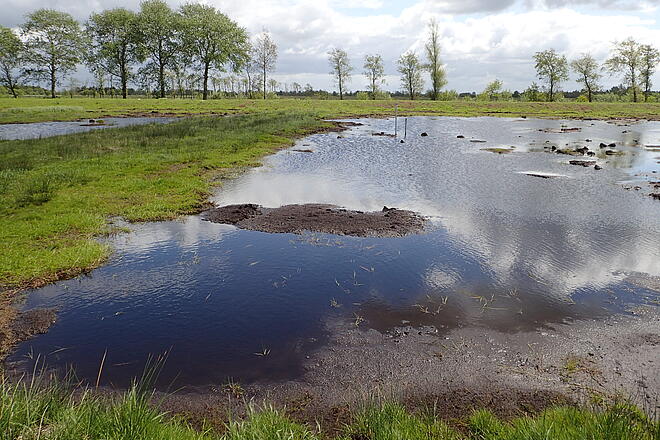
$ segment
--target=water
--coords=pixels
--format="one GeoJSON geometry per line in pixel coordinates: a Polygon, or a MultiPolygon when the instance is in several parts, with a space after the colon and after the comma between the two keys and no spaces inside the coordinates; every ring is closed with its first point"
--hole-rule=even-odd
{"type": "Polygon", "coordinates": [[[251,202],[273,207],[291,203],[331,203],[355,209],[380,210],[384,205],[413,209],[431,218],[425,234],[393,239],[343,237],[324,234],[267,234],[206,222],[194,215],[177,222],[143,224],[112,242],[117,250],[110,263],[86,276],[42,288],[28,294],[25,308],[54,307],[59,310],[58,320],[48,333],[21,344],[8,361],[19,369],[29,369],[37,357],[58,368],[75,367],[79,378],[95,381],[101,359],[107,352],[101,383],[123,386],[141,371],[148,356],[168,352],[160,386],[192,386],[223,383],[229,378],[243,382],[283,380],[301,376],[306,355],[323,346],[329,328],[346,325],[387,331],[401,325],[435,325],[441,333],[463,325],[512,332],[537,329],[578,319],[596,319],[614,313],[625,313],[637,304],[657,304],[660,294],[638,279],[660,280],[660,203],[645,195],[624,190],[620,182],[650,180],[658,173],[657,154],[643,146],[660,144],[660,123],[642,123],[624,129],[635,131],[637,142],[625,145],[626,157],[599,157],[603,171],[567,165],[572,157],[540,152],[546,140],[560,145],[590,138],[595,149],[600,142],[624,143],[623,128],[602,122],[523,120],[484,118],[420,118],[409,118],[407,143],[370,134],[393,128],[392,120],[370,120],[338,138],[336,133],[315,135],[300,141],[296,148],[314,150],[313,154],[285,150],[266,159],[264,165],[225,185],[213,199],[219,204],[251,202]],[[560,128],[564,124],[584,129],[576,133],[542,133],[539,128],[560,128]],[[496,155],[481,148],[515,146],[520,153],[496,155]],[[523,174],[529,170],[562,176],[546,180],[523,174]],[[470,138],[487,140],[483,143],[469,143],[470,138]]]}
{"type": "Polygon", "coordinates": [[[17,124],[0,124],[0,140],[8,140],[35,139],[89,131],[103,129],[136,125],[143,125],[155,123],[167,123],[171,122],[177,118],[132,117],[122,118],[110,118],[99,119],[105,123],[101,125],[90,124],[89,120],[61,122],[48,122],[17,124]]]}

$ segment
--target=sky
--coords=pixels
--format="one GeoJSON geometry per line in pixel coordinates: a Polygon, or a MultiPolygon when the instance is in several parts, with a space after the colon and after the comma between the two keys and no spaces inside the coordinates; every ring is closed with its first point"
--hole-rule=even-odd
{"type": "MultiPolygon", "coordinates": [[[[505,90],[523,90],[536,80],[533,59],[534,52],[552,48],[572,59],[587,52],[601,62],[607,58],[614,42],[631,37],[642,43],[660,46],[660,0],[200,0],[219,9],[255,35],[266,28],[279,46],[277,69],[273,76],[280,82],[310,84],[315,88],[334,89],[326,52],[336,47],[347,50],[355,69],[349,90],[364,90],[366,83],[362,67],[365,54],[379,54],[383,56],[387,76],[384,88],[392,91],[401,89],[395,62],[401,54],[412,50],[422,55],[429,21],[433,16],[439,24],[441,35],[442,59],[447,71],[447,89],[478,92],[495,79],[503,81],[505,90]]],[[[139,0],[0,0],[0,24],[17,28],[24,20],[25,14],[43,6],[67,12],[83,22],[91,12],[120,6],[135,10],[139,9],[139,0]]],[[[621,83],[620,78],[606,75],[602,82],[607,87],[621,83]]],[[[563,90],[573,90],[580,87],[572,78],[563,85],[563,90]]],[[[172,7],[177,7],[186,0],[167,0],[172,7]]],[[[655,89],[660,89],[660,72],[654,76],[655,89]]]]}

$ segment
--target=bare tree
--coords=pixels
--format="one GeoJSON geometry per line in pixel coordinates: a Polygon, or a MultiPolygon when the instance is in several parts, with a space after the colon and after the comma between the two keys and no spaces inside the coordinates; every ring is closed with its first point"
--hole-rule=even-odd
{"type": "Polygon", "coordinates": [[[343,100],[343,94],[346,83],[350,82],[353,69],[351,65],[346,51],[338,48],[335,48],[328,52],[330,67],[331,65],[331,72],[337,85],[339,90],[340,100],[343,100]]]}
{"type": "Polygon", "coordinates": [[[253,47],[253,54],[252,58],[259,69],[262,77],[263,93],[263,98],[267,99],[267,73],[274,70],[278,55],[278,48],[268,32],[264,30],[257,38],[253,47]]]}
{"type": "Polygon", "coordinates": [[[277,80],[273,78],[272,78],[268,80],[268,84],[270,92],[275,93],[279,84],[277,80]]]}
{"type": "Polygon", "coordinates": [[[246,62],[243,67],[243,71],[245,75],[245,80],[244,81],[246,96],[251,99],[254,97],[253,94],[254,90],[257,89],[256,85],[257,81],[257,77],[259,72],[259,68],[256,62],[253,57],[254,53],[254,49],[250,49],[251,56],[246,62]]]}
{"type": "Polygon", "coordinates": [[[398,70],[401,75],[401,83],[404,89],[407,90],[411,100],[414,100],[417,95],[421,93],[424,85],[424,82],[422,76],[422,71],[423,67],[418,58],[415,52],[408,52],[400,56],[398,63],[398,70]]]}
{"type": "Polygon", "coordinates": [[[380,90],[380,85],[384,83],[384,69],[382,56],[377,54],[375,55],[369,55],[365,56],[364,69],[364,75],[366,76],[369,83],[369,89],[372,99],[376,99],[377,92],[380,90]]]}
{"type": "Polygon", "coordinates": [[[427,64],[426,67],[430,74],[432,87],[431,92],[431,97],[434,101],[438,99],[441,88],[446,85],[446,74],[440,56],[441,47],[440,44],[440,36],[439,27],[435,19],[431,19],[429,23],[429,36],[425,48],[427,60],[427,64]]]}
{"type": "Polygon", "coordinates": [[[570,65],[572,69],[578,76],[575,80],[582,84],[587,92],[589,102],[592,102],[593,98],[593,92],[598,90],[600,87],[598,83],[601,77],[599,70],[600,68],[596,60],[589,54],[583,54],[582,56],[572,61],[570,65]]]}
{"type": "Polygon", "coordinates": [[[621,42],[616,43],[611,56],[605,63],[606,68],[612,73],[616,73],[623,74],[624,80],[632,90],[633,94],[633,102],[637,102],[638,78],[642,64],[642,53],[640,44],[636,42],[633,38],[629,38],[621,42]]]}
{"type": "Polygon", "coordinates": [[[537,75],[539,79],[546,80],[548,85],[549,98],[550,102],[554,101],[555,92],[559,89],[562,80],[568,80],[568,63],[566,58],[564,55],[560,55],[553,49],[538,52],[533,56],[536,62],[535,67],[537,71],[537,75]]]}
{"type": "Polygon", "coordinates": [[[292,89],[293,93],[297,94],[301,93],[302,89],[302,87],[298,82],[294,82],[292,85],[292,89]]]}
{"type": "Polygon", "coordinates": [[[641,62],[640,75],[641,83],[644,88],[645,103],[648,99],[651,92],[652,85],[652,81],[651,79],[654,74],[657,67],[660,62],[660,51],[652,46],[650,45],[642,45],[640,50],[641,52],[641,62]]]}

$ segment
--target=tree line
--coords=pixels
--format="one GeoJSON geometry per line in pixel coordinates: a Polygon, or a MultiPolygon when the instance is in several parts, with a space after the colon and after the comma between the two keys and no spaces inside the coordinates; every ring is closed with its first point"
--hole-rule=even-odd
{"type": "MultiPolygon", "coordinates": [[[[264,30],[252,42],[247,31],[214,7],[196,3],[186,3],[173,11],[164,0],[144,0],[137,12],[122,8],[115,8],[92,14],[82,25],[69,14],[51,9],[40,9],[27,15],[17,34],[11,29],[0,26],[0,81],[15,98],[22,83],[28,78],[49,83],[50,97],[55,97],[57,85],[81,63],[87,66],[99,90],[109,81],[118,83],[123,98],[127,97],[130,82],[136,83],[144,90],[153,91],[156,96],[165,97],[168,90],[201,90],[202,98],[208,99],[211,84],[214,90],[220,87],[234,94],[243,93],[250,97],[275,93],[279,83],[268,76],[274,70],[278,55],[278,49],[270,34],[264,30]],[[218,78],[214,72],[228,73],[228,77],[218,78]]],[[[534,60],[538,78],[543,81],[547,100],[554,101],[563,81],[568,80],[571,70],[575,75],[574,79],[581,84],[589,102],[602,88],[600,81],[605,73],[620,76],[631,93],[635,103],[641,93],[647,102],[652,90],[652,78],[660,61],[660,51],[651,45],[639,43],[631,38],[614,44],[611,55],[602,65],[588,53],[570,61],[553,49],[536,52],[534,60]]],[[[431,19],[422,57],[412,50],[402,54],[396,62],[402,90],[413,100],[424,94],[426,73],[430,82],[429,97],[434,100],[445,99],[448,92],[440,92],[446,84],[446,73],[440,56],[441,50],[439,25],[431,19]]],[[[344,98],[354,70],[347,52],[339,47],[328,51],[328,59],[340,99],[344,98]]],[[[363,73],[367,82],[368,96],[372,99],[382,96],[385,74],[382,54],[367,54],[363,61],[363,73]]],[[[500,80],[494,80],[476,98],[492,100],[507,94],[500,80]]],[[[537,100],[542,90],[535,82],[523,94],[531,100],[537,100]]],[[[293,83],[290,93],[295,95],[312,93],[312,87],[293,83]]]]}
{"type": "Polygon", "coordinates": [[[273,70],[277,56],[277,47],[268,32],[263,31],[252,44],[246,30],[214,7],[196,3],[186,3],[176,10],[171,9],[164,0],[145,0],[140,5],[140,10],[136,12],[123,8],[115,8],[92,14],[82,26],[69,14],[51,9],[40,9],[27,15],[26,20],[20,27],[18,35],[8,28],[0,26],[0,79],[14,97],[22,80],[29,78],[49,83],[51,97],[55,98],[57,85],[81,63],[87,66],[98,84],[103,84],[109,77],[119,80],[122,97],[127,98],[128,82],[136,80],[147,89],[153,88],[159,97],[165,97],[169,78],[179,83],[186,78],[186,72],[193,69],[200,74],[203,100],[208,98],[211,70],[244,72],[248,80],[245,88],[253,89],[257,83],[266,95],[267,75],[273,70]]]}
{"type": "MultiPolygon", "coordinates": [[[[437,22],[432,19],[429,24],[429,33],[425,46],[425,64],[413,50],[401,55],[397,62],[398,70],[401,76],[401,83],[402,89],[408,92],[408,96],[413,100],[423,93],[424,84],[423,73],[428,72],[431,84],[429,95],[432,100],[438,100],[441,90],[446,84],[446,73],[440,57],[440,34],[437,22]]],[[[350,62],[348,54],[344,49],[335,48],[328,52],[328,57],[331,68],[331,74],[338,89],[340,99],[343,99],[347,85],[351,80],[354,69],[350,62]]],[[[382,55],[378,54],[368,54],[364,57],[363,72],[368,84],[367,88],[371,99],[376,99],[385,81],[385,72],[382,55]]]]}
{"type": "Polygon", "coordinates": [[[639,93],[643,93],[645,101],[647,102],[652,90],[652,78],[660,61],[660,50],[648,44],[640,44],[631,37],[623,41],[615,43],[610,56],[601,66],[593,56],[587,53],[583,54],[569,63],[565,55],[560,55],[553,49],[537,52],[534,57],[538,78],[545,81],[550,101],[554,101],[556,93],[560,89],[561,82],[569,79],[569,67],[576,75],[575,80],[583,86],[583,90],[587,93],[588,101],[592,102],[594,93],[600,91],[602,87],[600,83],[603,71],[621,77],[625,85],[631,90],[633,102],[637,102],[639,93]]]}

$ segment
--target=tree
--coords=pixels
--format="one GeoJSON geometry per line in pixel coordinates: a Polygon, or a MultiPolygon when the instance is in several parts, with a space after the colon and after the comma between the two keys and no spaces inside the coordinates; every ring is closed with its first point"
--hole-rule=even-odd
{"type": "Polygon", "coordinates": [[[537,73],[539,79],[547,81],[549,101],[554,101],[555,92],[559,89],[562,80],[568,80],[568,63],[566,58],[564,55],[560,55],[553,49],[538,52],[533,56],[536,62],[535,66],[537,73]]]}
{"type": "Polygon", "coordinates": [[[440,48],[440,36],[439,27],[434,18],[429,23],[429,36],[425,46],[427,61],[426,67],[430,74],[432,87],[431,92],[431,97],[434,101],[438,99],[440,91],[447,83],[445,70],[440,57],[441,46],[440,48]]]}
{"type": "Polygon", "coordinates": [[[271,78],[268,82],[270,92],[275,93],[276,93],[277,89],[279,85],[278,81],[275,79],[271,78]]]}
{"type": "Polygon", "coordinates": [[[337,85],[339,90],[340,100],[343,100],[344,87],[351,79],[351,75],[353,68],[350,63],[347,52],[341,49],[335,48],[328,52],[330,67],[331,65],[331,72],[337,85]]]}
{"type": "Polygon", "coordinates": [[[263,31],[257,38],[252,50],[252,58],[259,69],[262,76],[263,94],[263,98],[266,99],[267,95],[267,73],[273,71],[275,67],[278,55],[278,51],[277,46],[267,31],[263,31]]]}
{"type": "Polygon", "coordinates": [[[138,15],[140,36],[147,54],[148,61],[142,70],[143,74],[155,76],[158,86],[159,96],[164,99],[166,90],[165,72],[168,67],[172,67],[176,56],[180,50],[180,45],[177,38],[177,30],[179,26],[177,15],[173,12],[164,0],[144,0],[140,6],[140,11],[138,15]]]}
{"type": "MultiPolygon", "coordinates": [[[[257,77],[259,72],[259,68],[255,60],[251,56],[243,66],[243,71],[245,75],[246,95],[251,99],[253,98],[253,93],[257,88],[258,82],[257,77]]],[[[250,49],[250,53],[254,53],[252,49],[250,49]]]]}
{"type": "Polygon", "coordinates": [[[534,102],[543,100],[542,99],[542,94],[538,85],[536,82],[534,82],[524,91],[523,92],[523,96],[526,101],[534,102]]]}
{"type": "Polygon", "coordinates": [[[497,79],[488,84],[484,90],[481,95],[484,99],[491,101],[496,100],[500,94],[502,90],[503,84],[501,80],[497,79]]]}
{"type": "Polygon", "coordinates": [[[181,35],[183,47],[182,51],[191,55],[194,60],[201,66],[202,76],[203,100],[208,99],[208,82],[210,69],[213,68],[224,71],[229,64],[233,71],[238,71],[246,61],[249,49],[247,32],[224,14],[210,6],[197,3],[187,3],[180,7],[182,30],[181,35]]]}
{"type": "Polygon", "coordinates": [[[648,98],[651,92],[652,85],[652,81],[651,79],[655,72],[656,67],[660,62],[660,51],[652,46],[650,45],[642,45],[640,49],[641,55],[641,62],[640,75],[641,83],[644,88],[645,101],[648,101],[648,98]]]}
{"type": "Polygon", "coordinates": [[[583,54],[582,56],[572,61],[570,65],[572,69],[578,76],[576,79],[577,82],[583,84],[584,88],[587,92],[588,96],[588,101],[592,103],[593,97],[593,92],[598,90],[600,86],[598,83],[601,77],[599,70],[599,66],[596,60],[590,54],[583,54]]]}
{"type": "Polygon", "coordinates": [[[137,14],[124,8],[116,8],[92,14],[86,24],[86,30],[90,43],[87,61],[91,71],[101,69],[114,77],[118,78],[121,84],[122,98],[127,99],[127,84],[132,75],[132,65],[144,60],[137,28],[137,14]]]}
{"type": "Polygon", "coordinates": [[[21,73],[17,70],[22,66],[22,62],[24,55],[24,48],[23,44],[16,34],[10,29],[0,25],[0,83],[7,87],[7,88],[14,98],[17,98],[17,88],[21,73]]]}
{"type": "Polygon", "coordinates": [[[302,90],[302,86],[297,82],[294,82],[292,85],[292,92],[296,94],[300,94],[302,90]]]}
{"type": "Polygon", "coordinates": [[[638,78],[642,62],[642,58],[641,45],[631,38],[620,42],[616,43],[611,56],[605,63],[606,68],[612,73],[618,73],[623,75],[624,80],[632,90],[633,94],[633,102],[637,102],[638,78]]]}
{"type": "Polygon", "coordinates": [[[414,100],[417,95],[421,93],[424,86],[424,81],[422,77],[422,73],[423,67],[418,58],[415,52],[407,52],[400,56],[398,63],[398,71],[401,75],[401,82],[402,86],[408,93],[411,100],[414,100]]]}
{"type": "Polygon", "coordinates": [[[384,83],[384,69],[382,56],[377,54],[375,55],[366,55],[363,68],[364,68],[364,74],[368,80],[370,95],[375,101],[377,93],[380,89],[380,85],[384,83]]]}
{"type": "Polygon", "coordinates": [[[74,70],[80,61],[84,48],[84,42],[79,23],[69,14],[50,9],[40,9],[27,16],[27,21],[23,24],[21,29],[27,49],[27,58],[30,64],[35,67],[28,72],[39,79],[46,79],[50,84],[50,93],[52,98],[56,97],[55,91],[58,81],[74,70]]]}

